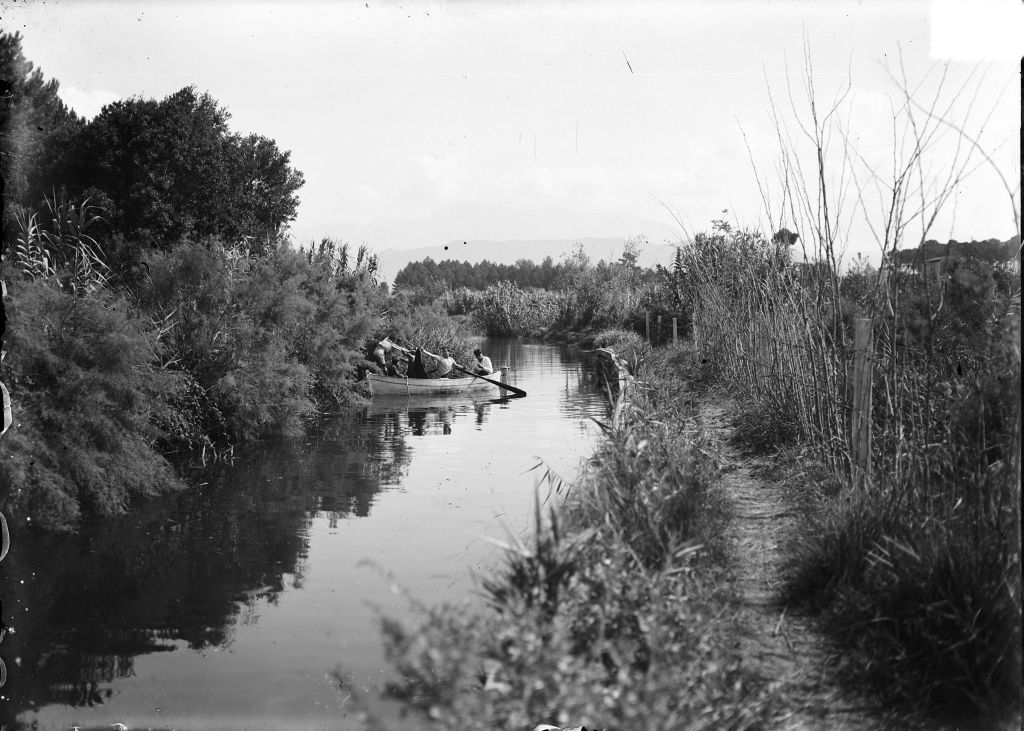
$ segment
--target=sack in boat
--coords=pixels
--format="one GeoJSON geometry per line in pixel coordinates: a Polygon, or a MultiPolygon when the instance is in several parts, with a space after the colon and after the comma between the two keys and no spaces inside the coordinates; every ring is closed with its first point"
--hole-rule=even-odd
{"type": "Polygon", "coordinates": [[[423,362],[422,352],[422,348],[416,348],[414,360],[408,370],[408,378],[420,378],[424,379],[428,377],[426,369],[423,362]]]}

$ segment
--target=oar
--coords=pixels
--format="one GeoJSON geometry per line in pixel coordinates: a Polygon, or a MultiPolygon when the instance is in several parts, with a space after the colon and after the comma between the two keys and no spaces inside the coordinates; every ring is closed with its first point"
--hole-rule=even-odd
{"type": "Polygon", "coordinates": [[[498,386],[511,392],[521,397],[526,397],[527,393],[523,390],[509,385],[503,382],[488,378],[479,374],[473,373],[463,368],[456,363],[453,367],[454,369],[466,374],[480,379],[498,386]]]}

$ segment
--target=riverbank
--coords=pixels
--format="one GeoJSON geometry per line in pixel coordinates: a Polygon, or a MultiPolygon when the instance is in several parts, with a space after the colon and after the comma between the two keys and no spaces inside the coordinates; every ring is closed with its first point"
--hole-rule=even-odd
{"type": "Polygon", "coordinates": [[[312,418],[361,406],[369,395],[362,377],[368,364],[367,344],[387,335],[440,352],[447,346],[461,363],[474,362],[467,329],[436,304],[420,305],[400,295],[390,295],[375,276],[375,260],[362,248],[351,263],[348,248],[328,240],[302,251],[281,240],[258,255],[240,251],[215,240],[178,242],[171,249],[142,251],[133,270],[102,286],[70,288],[59,281],[20,273],[9,281],[7,355],[3,365],[4,382],[11,394],[14,423],[0,444],[0,506],[14,524],[49,531],[74,531],[81,521],[120,515],[131,509],[134,501],[184,489],[188,484],[177,464],[230,458],[238,446],[270,435],[301,435],[312,418]]]}
{"type": "Polygon", "coordinates": [[[165,456],[190,452],[224,456],[236,445],[273,433],[300,433],[306,418],[360,401],[354,392],[365,340],[379,324],[378,314],[387,298],[365,264],[353,268],[339,259],[332,246],[302,253],[281,242],[260,256],[246,255],[215,241],[183,242],[168,251],[144,251],[135,272],[105,286],[73,290],[51,279],[17,276],[9,282],[7,357],[3,369],[13,403],[14,424],[1,443],[0,483],[9,489],[2,506],[14,522],[48,530],[73,530],[80,520],[123,514],[134,500],[181,489],[186,485],[165,456]]]}
{"type": "Polygon", "coordinates": [[[699,369],[692,349],[678,348],[654,351],[603,426],[607,437],[581,481],[571,486],[549,478],[547,500],[539,495],[532,539],[506,547],[507,561],[483,587],[492,602],[488,613],[467,613],[449,608],[424,608],[423,624],[412,633],[393,623],[384,624],[389,654],[401,679],[392,692],[438,727],[530,728],[540,722],[572,726],[655,729],[776,727],[800,718],[828,719],[828,696],[813,704],[795,678],[780,676],[771,659],[778,653],[747,641],[761,631],[747,607],[751,555],[732,527],[742,516],[724,477],[732,462],[719,421],[709,422],[693,377],[699,369]]]}
{"type": "MultiPolygon", "coordinates": [[[[745,726],[770,718],[773,701],[770,681],[755,674],[732,644],[732,618],[721,611],[728,545],[721,539],[727,508],[714,484],[715,462],[713,447],[698,426],[692,404],[680,391],[653,409],[652,393],[641,387],[602,424],[607,437],[580,483],[568,486],[550,475],[543,486],[549,496],[538,495],[532,538],[507,545],[504,565],[483,586],[492,608],[484,613],[448,608],[424,608],[423,624],[411,633],[393,623],[384,624],[388,652],[401,679],[392,691],[437,727],[532,728],[536,723],[646,729],[691,727],[698,718],[712,727],[745,726]]],[[[680,371],[677,367],[654,370],[664,375],[664,394],[680,371]]]]}
{"type": "MultiPolygon", "coordinates": [[[[570,486],[550,477],[539,495],[532,537],[506,545],[506,560],[483,586],[491,604],[486,612],[420,607],[422,624],[412,629],[387,621],[384,628],[389,655],[399,678],[391,692],[435,727],[531,728],[538,723],[611,729],[746,728],[812,729],[954,728],[955,722],[914,705],[894,704],[861,680],[866,654],[846,661],[844,647],[820,621],[785,599],[797,549],[826,504],[819,498],[831,493],[828,472],[797,452],[777,452],[774,457],[741,450],[736,432],[743,409],[711,385],[708,366],[689,345],[650,351],[603,425],[606,437],[581,480],[570,486]]],[[[971,722],[990,729],[982,718],[971,722]]]]}

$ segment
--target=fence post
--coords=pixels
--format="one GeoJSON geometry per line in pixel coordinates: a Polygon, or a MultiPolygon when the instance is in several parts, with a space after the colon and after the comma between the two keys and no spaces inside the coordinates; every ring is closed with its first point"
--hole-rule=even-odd
{"type": "Polygon", "coordinates": [[[677,338],[678,340],[677,331],[677,318],[673,316],[672,321],[672,328],[673,346],[677,345],[677,338]]]}
{"type": "Polygon", "coordinates": [[[662,315],[659,314],[657,317],[657,328],[656,332],[657,338],[659,342],[663,342],[662,337],[662,315]]]}
{"type": "Polygon", "coordinates": [[[872,324],[870,319],[863,318],[855,320],[855,350],[853,384],[853,409],[851,417],[851,452],[853,484],[857,487],[864,487],[869,480],[871,473],[871,403],[872,375],[871,352],[872,324]]]}
{"type": "Polygon", "coordinates": [[[646,340],[650,343],[650,315],[649,311],[645,311],[645,326],[646,340]]]}

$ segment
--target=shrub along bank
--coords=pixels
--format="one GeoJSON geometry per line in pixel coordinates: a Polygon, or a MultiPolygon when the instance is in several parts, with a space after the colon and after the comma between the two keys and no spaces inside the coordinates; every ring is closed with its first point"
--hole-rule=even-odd
{"type": "Polygon", "coordinates": [[[328,240],[302,251],[282,241],[254,255],[210,239],[199,242],[184,241],[165,250],[144,250],[132,272],[114,281],[109,268],[72,266],[73,260],[55,268],[43,264],[57,260],[46,246],[23,248],[9,273],[8,324],[4,378],[14,402],[15,424],[4,436],[0,481],[10,487],[6,513],[45,529],[71,529],[79,519],[122,513],[133,498],[152,495],[185,486],[166,459],[168,453],[200,450],[207,458],[225,454],[232,445],[271,433],[297,433],[309,417],[362,403],[361,380],[368,340],[385,335],[438,352],[448,346],[461,362],[471,362],[471,347],[464,328],[451,320],[439,305],[421,306],[402,296],[389,296],[375,278],[375,260],[363,249],[350,258],[347,246],[328,240]]]}
{"type": "Polygon", "coordinates": [[[295,432],[305,417],[357,402],[356,385],[366,337],[378,326],[387,297],[365,264],[353,270],[330,245],[303,252],[281,243],[260,255],[246,255],[210,240],[144,253],[139,274],[117,286],[70,286],[66,270],[49,277],[33,275],[25,268],[9,282],[7,350],[4,379],[15,405],[15,424],[4,437],[4,458],[0,463],[0,481],[11,487],[8,512],[43,528],[67,529],[80,518],[122,512],[133,498],[183,486],[164,456],[169,452],[196,449],[224,451],[233,444],[271,432],[295,432]]]}
{"type": "Polygon", "coordinates": [[[150,494],[181,485],[168,464],[155,448],[161,432],[150,421],[151,410],[173,392],[177,375],[152,367],[156,343],[153,333],[131,311],[124,299],[108,292],[81,298],[29,280],[9,281],[7,349],[4,377],[14,403],[14,425],[4,436],[4,458],[0,463],[0,479],[10,490],[7,513],[45,528],[69,526],[83,514],[105,515],[122,511],[132,495],[150,494]]]}

